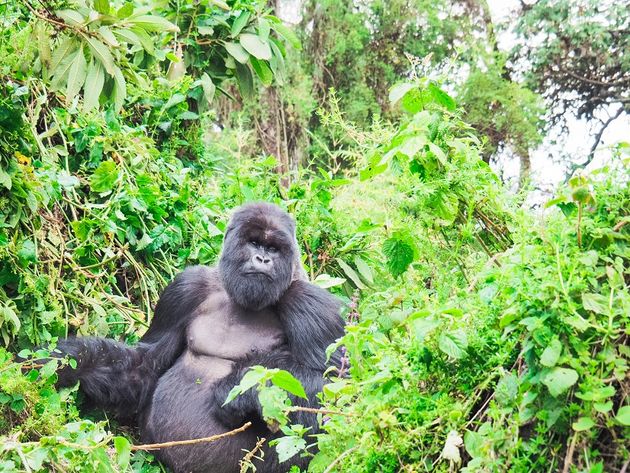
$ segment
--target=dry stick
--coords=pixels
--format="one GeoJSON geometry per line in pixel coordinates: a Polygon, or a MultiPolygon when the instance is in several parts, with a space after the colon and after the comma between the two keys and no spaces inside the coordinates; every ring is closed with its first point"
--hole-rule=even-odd
{"type": "Polygon", "coordinates": [[[344,458],[351,454],[351,453],[359,448],[359,446],[357,445],[347,450],[340,455],[334,460],[329,465],[323,473],[328,473],[332,472],[334,467],[344,458]]]}
{"type": "Polygon", "coordinates": [[[228,436],[232,436],[245,430],[251,426],[252,422],[248,422],[236,429],[220,434],[214,435],[209,437],[186,440],[150,444],[136,445],[131,446],[131,451],[144,450],[152,450],[183,445],[191,445],[199,443],[210,443],[228,436]]]}
{"type": "Polygon", "coordinates": [[[263,436],[256,444],[254,448],[250,451],[241,459],[239,463],[240,467],[240,473],[246,473],[248,469],[249,464],[257,451],[261,449],[263,445],[266,440],[263,436]]]}
{"type": "Polygon", "coordinates": [[[575,433],[572,438],[566,455],[565,458],[562,473],[568,473],[569,470],[572,463],[572,460],[576,442],[577,440],[577,433],[575,433]]]}

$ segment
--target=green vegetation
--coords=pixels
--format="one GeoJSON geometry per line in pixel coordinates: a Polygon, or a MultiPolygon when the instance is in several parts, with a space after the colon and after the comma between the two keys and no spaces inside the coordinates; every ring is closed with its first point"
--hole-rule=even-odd
{"type": "MultiPolygon", "coordinates": [[[[94,412],[79,412],[76,389],[55,391],[57,360],[41,365],[15,362],[14,353],[41,359],[47,353],[31,349],[72,333],[113,337],[134,343],[147,327],[160,290],[186,265],[215,263],[230,210],[246,201],[263,200],[280,204],[296,217],[304,265],[311,279],[344,299],[348,333],[339,343],[345,353],[342,373],[331,372],[322,397],[322,435],[315,439],[289,421],[287,391],[299,396],[303,388],[281,371],[253,369],[230,395],[257,385],[267,414],[286,434],[275,445],[281,456],[312,455],[312,472],[512,471],[617,472],[629,466],[630,407],[628,378],[630,298],[630,144],[616,144],[607,165],[593,172],[577,171],[540,210],[523,207],[524,194],[511,195],[487,163],[505,146],[524,157],[541,141],[543,100],[515,79],[505,55],[497,51],[492,23],[472,21],[488,12],[474,2],[391,2],[370,1],[364,10],[329,1],[306,4],[304,23],[326,23],[314,32],[304,25],[292,31],[261,1],[151,2],[155,8],[142,10],[145,1],[24,1],[0,4],[0,300],[0,471],[163,471],[150,454],[136,448],[136,434],[94,412]],[[463,81],[445,77],[466,64],[475,66],[463,81]],[[408,63],[403,53],[429,58],[408,63]],[[402,25],[405,15],[419,21],[402,25]]],[[[620,41],[623,11],[607,16],[585,1],[584,24],[569,29],[573,42],[595,37],[598,49],[620,41]]],[[[569,12],[568,2],[556,1],[530,7],[519,16],[518,33],[531,36],[536,28],[560,28],[569,12]]],[[[554,42],[533,50],[528,80],[537,88],[550,64],[572,57],[554,42]]],[[[627,75],[627,54],[610,54],[615,100],[628,100],[617,88],[627,75]]],[[[580,88],[580,97],[594,108],[604,106],[580,88]]],[[[558,97],[545,95],[555,114],[558,97]]],[[[596,66],[586,64],[581,78],[596,66]]]]}

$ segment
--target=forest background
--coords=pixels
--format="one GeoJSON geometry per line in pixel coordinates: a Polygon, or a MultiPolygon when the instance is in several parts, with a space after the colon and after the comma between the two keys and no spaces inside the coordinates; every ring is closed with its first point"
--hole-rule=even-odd
{"type": "MultiPolygon", "coordinates": [[[[606,130],[630,113],[630,9],[625,2],[578,0],[521,1],[501,22],[494,22],[487,1],[406,0],[314,1],[294,4],[300,23],[289,25],[275,15],[287,5],[251,0],[221,1],[8,0],[0,5],[0,337],[0,471],[160,471],[162,467],[138,446],[134,432],[96,412],[78,413],[75,390],[55,391],[57,360],[43,365],[16,362],[13,355],[43,357],[32,349],[70,334],[108,336],[134,343],[146,328],[160,290],[186,265],[215,263],[230,210],[246,201],[263,200],[279,203],[296,217],[304,265],[312,280],[344,299],[348,334],[341,340],[348,362],[344,373],[332,373],[322,396],[322,435],[314,438],[287,419],[294,385],[268,385],[269,375],[260,371],[257,386],[270,416],[286,434],[275,444],[281,457],[313,456],[309,471],[544,471],[583,472],[628,470],[628,345],[630,232],[629,143],[602,143],[606,130]],[[557,189],[531,197],[538,185],[532,153],[542,150],[562,169],[557,189]],[[559,146],[578,118],[589,126],[584,153],[566,154],[559,146]],[[519,174],[510,182],[501,170],[517,161],[519,174]]],[[[246,459],[240,470],[253,470],[246,459]]]]}

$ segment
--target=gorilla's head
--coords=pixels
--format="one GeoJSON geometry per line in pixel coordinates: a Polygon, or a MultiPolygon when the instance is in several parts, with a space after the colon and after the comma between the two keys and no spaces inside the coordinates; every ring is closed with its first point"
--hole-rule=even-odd
{"type": "Polygon", "coordinates": [[[276,303],[288,288],[293,279],[300,277],[303,273],[298,258],[298,250],[295,235],[295,223],[290,215],[275,205],[263,202],[247,204],[241,207],[233,214],[226,231],[223,249],[219,263],[219,269],[225,290],[233,301],[245,308],[259,310],[276,303]]]}

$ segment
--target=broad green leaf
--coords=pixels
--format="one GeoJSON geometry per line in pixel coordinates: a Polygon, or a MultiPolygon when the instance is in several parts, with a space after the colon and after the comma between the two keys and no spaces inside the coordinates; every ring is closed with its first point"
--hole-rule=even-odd
{"type": "Polygon", "coordinates": [[[540,363],[544,366],[548,367],[552,367],[556,365],[561,354],[562,350],[562,345],[558,338],[554,338],[550,343],[545,349],[542,354],[540,359],[540,363]]]}
{"type": "Polygon", "coordinates": [[[563,393],[576,383],[578,379],[578,375],[576,371],[570,368],[555,367],[542,379],[542,383],[546,385],[551,395],[556,397],[563,393]]]}
{"type": "Polygon", "coordinates": [[[144,50],[151,55],[155,55],[154,39],[143,29],[137,26],[130,29],[136,36],[139,40],[144,50]]]}
{"type": "Polygon", "coordinates": [[[301,50],[302,46],[300,41],[294,31],[290,28],[285,25],[280,21],[276,22],[273,22],[270,24],[271,28],[294,48],[297,50],[301,50]]]}
{"type": "Polygon", "coordinates": [[[120,436],[116,436],[113,440],[115,449],[117,454],[117,463],[119,467],[121,467],[122,471],[126,470],[129,464],[131,455],[131,445],[129,441],[124,437],[120,436]]]}
{"type": "Polygon", "coordinates": [[[85,57],[83,50],[83,46],[81,46],[73,61],[69,71],[66,90],[66,104],[70,104],[74,98],[80,91],[86,79],[86,71],[87,67],[85,57]]]}
{"type": "Polygon", "coordinates": [[[387,266],[391,274],[395,277],[397,277],[404,273],[414,260],[415,258],[415,245],[409,237],[406,238],[396,234],[384,241],[383,252],[387,258],[387,266]]]}
{"type": "Polygon", "coordinates": [[[272,55],[271,53],[271,49],[268,42],[262,41],[260,37],[256,35],[249,33],[245,33],[239,36],[239,40],[242,47],[250,54],[258,59],[267,60],[271,59],[272,55]]]}
{"type": "Polygon", "coordinates": [[[306,442],[303,438],[293,435],[281,437],[274,441],[276,450],[278,455],[278,458],[281,463],[286,461],[293,457],[306,448],[306,442]]]}
{"type": "Polygon", "coordinates": [[[12,180],[10,175],[1,167],[0,168],[0,185],[6,188],[7,190],[11,190],[12,186],[12,180]]]}
{"type": "MultiPolygon", "coordinates": [[[[120,39],[124,42],[130,44],[138,46],[142,46],[140,39],[137,34],[130,30],[125,28],[118,28],[113,30],[113,33],[120,39]]],[[[146,51],[149,52],[151,55],[151,51],[146,51]]]]}
{"type": "Polygon", "coordinates": [[[272,38],[270,42],[270,46],[272,50],[272,57],[268,64],[273,72],[276,83],[280,86],[284,84],[285,80],[285,62],[282,53],[276,44],[274,39],[272,38]]]}
{"type": "Polygon", "coordinates": [[[204,96],[209,106],[212,102],[216,91],[216,87],[210,78],[207,73],[204,72],[201,77],[201,84],[204,92],[204,96]]]}
{"type": "Polygon", "coordinates": [[[239,87],[241,93],[244,98],[252,98],[254,91],[253,79],[250,68],[246,65],[236,63],[236,76],[239,87]]]}
{"type": "Polygon", "coordinates": [[[251,57],[250,60],[252,67],[263,84],[263,85],[268,86],[273,82],[273,74],[266,61],[260,61],[253,57],[251,57]]]}
{"type": "Polygon", "coordinates": [[[230,7],[225,1],[221,0],[210,0],[210,3],[217,6],[222,9],[226,10],[230,10],[230,7]]]}
{"type": "Polygon", "coordinates": [[[261,381],[266,375],[266,370],[259,366],[254,366],[248,370],[242,378],[239,384],[234,387],[230,392],[227,397],[223,405],[227,404],[237,397],[240,394],[245,392],[250,389],[261,381]]]}
{"type": "Polygon", "coordinates": [[[94,38],[86,35],[86,40],[93,54],[94,58],[100,62],[107,73],[113,76],[116,68],[113,57],[107,46],[105,44],[94,38]]]}
{"type": "Polygon", "coordinates": [[[146,31],[153,32],[177,32],[180,30],[177,26],[161,16],[151,15],[141,15],[127,19],[128,22],[137,26],[146,31]]]}
{"type": "Polygon", "coordinates": [[[393,104],[397,103],[408,91],[416,87],[416,85],[412,83],[402,83],[394,86],[390,89],[389,96],[389,101],[393,104]]]}
{"type": "Polygon", "coordinates": [[[266,41],[265,42],[269,40],[270,26],[269,22],[264,18],[260,17],[259,19],[258,17],[258,34],[262,41],[266,41]]]}
{"type": "Polygon", "coordinates": [[[591,429],[595,424],[595,422],[589,417],[580,417],[577,421],[572,424],[572,428],[576,431],[583,431],[591,429]]]}
{"type": "Polygon", "coordinates": [[[437,145],[429,141],[428,145],[429,149],[433,154],[439,160],[442,165],[445,165],[447,161],[447,157],[443,150],[437,145]]]}
{"type": "Polygon", "coordinates": [[[608,299],[604,296],[600,294],[590,293],[582,293],[582,299],[583,305],[585,309],[596,313],[605,315],[609,313],[608,306],[608,299]]]}
{"type": "Polygon", "coordinates": [[[88,111],[98,106],[99,102],[99,98],[103,88],[105,78],[103,69],[100,62],[92,60],[89,65],[85,82],[84,93],[84,110],[88,111]]]}
{"type": "Polygon", "coordinates": [[[67,38],[57,47],[53,53],[50,65],[50,69],[53,73],[59,66],[61,62],[65,59],[77,48],[79,43],[73,38],[67,38]]]}
{"type": "Polygon", "coordinates": [[[362,290],[367,289],[365,285],[361,280],[359,276],[356,271],[340,258],[336,258],[337,262],[346,275],[353,281],[357,288],[362,290]]]}
{"type": "Polygon", "coordinates": [[[249,54],[245,50],[239,43],[231,42],[226,42],[224,45],[225,48],[230,55],[240,63],[245,64],[249,61],[249,54]]]}
{"type": "Polygon", "coordinates": [[[51,88],[55,90],[59,90],[64,82],[67,83],[68,76],[71,68],[78,54],[82,54],[82,50],[80,48],[79,50],[72,52],[69,56],[62,60],[58,67],[53,71],[53,77],[51,81],[51,88]]]}
{"type": "Polygon", "coordinates": [[[433,83],[429,83],[428,90],[435,101],[441,105],[445,108],[450,111],[454,111],[456,108],[456,103],[454,99],[440,88],[433,83]]]}
{"type": "Polygon", "coordinates": [[[112,190],[118,179],[119,175],[119,171],[114,161],[108,160],[100,163],[100,164],[90,178],[90,187],[93,192],[107,192],[112,190]]]}
{"type": "Polygon", "coordinates": [[[443,332],[440,336],[438,342],[438,347],[446,354],[452,358],[459,359],[463,357],[468,344],[466,334],[460,329],[450,332],[443,332]]]}
{"type": "Polygon", "coordinates": [[[3,321],[10,323],[13,327],[12,333],[17,333],[21,327],[21,323],[18,317],[16,312],[10,306],[6,305],[0,308],[0,326],[4,325],[3,321]]]}
{"type": "Polygon", "coordinates": [[[110,9],[110,5],[108,0],[94,0],[94,9],[100,13],[103,14],[109,14],[110,9]]]}
{"type": "Polygon", "coordinates": [[[64,20],[64,22],[71,26],[78,26],[82,25],[85,21],[85,17],[77,11],[69,9],[62,9],[64,10],[59,10],[55,12],[60,18],[64,20]]]}
{"type": "Polygon", "coordinates": [[[412,332],[414,336],[419,342],[423,342],[429,334],[442,324],[439,319],[432,315],[421,317],[417,317],[417,318],[413,315],[409,317],[412,319],[411,322],[412,332]]]}
{"type": "Polygon", "coordinates": [[[122,6],[122,7],[118,9],[116,15],[118,18],[123,19],[127,18],[133,14],[134,8],[133,2],[129,1],[122,6]]]}
{"type": "Polygon", "coordinates": [[[619,408],[617,415],[615,416],[615,420],[621,424],[625,426],[630,426],[630,405],[626,405],[619,408]]]}
{"type": "Polygon", "coordinates": [[[275,385],[287,391],[296,396],[306,399],[308,399],[303,387],[300,381],[287,371],[283,370],[279,370],[278,372],[274,374],[271,378],[271,382],[275,385]]]}
{"type": "Polygon", "coordinates": [[[242,11],[236,19],[232,25],[231,30],[231,35],[233,38],[237,36],[247,24],[251,15],[249,11],[242,11]]]}

